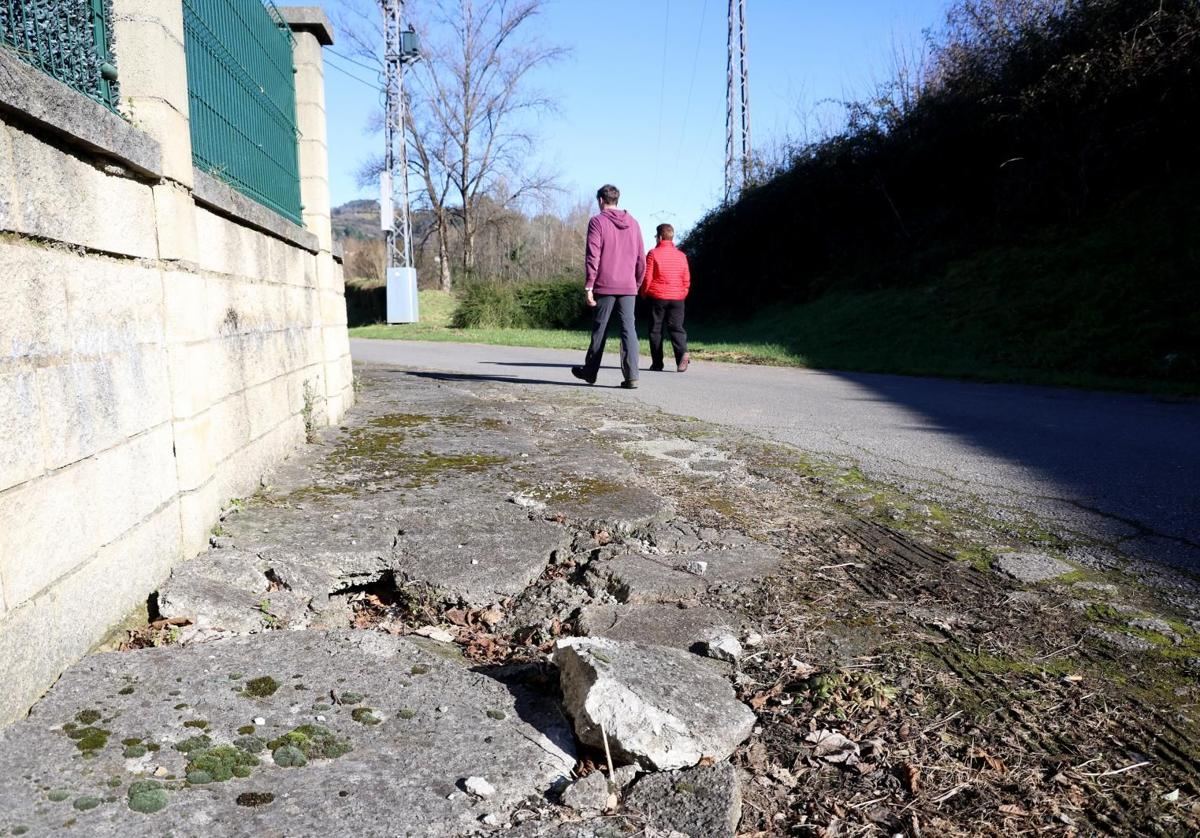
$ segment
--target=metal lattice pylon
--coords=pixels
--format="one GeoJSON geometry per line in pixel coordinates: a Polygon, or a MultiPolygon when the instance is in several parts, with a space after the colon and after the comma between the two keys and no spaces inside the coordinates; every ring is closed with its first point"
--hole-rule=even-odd
{"type": "Polygon", "coordinates": [[[748,54],[746,28],[746,0],[729,0],[728,9],[727,44],[726,148],[725,165],[725,201],[732,200],[736,195],[751,179],[753,162],[750,119],[748,54]]]}
{"type": "Polygon", "coordinates": [[[405,125],[403,82],[405,65],[415,60],[415,54],[406,49],[402,24],[404,0],[379,0],[384,21],[385,49],[385,158],[381,181],[381,206],[388,267],[409,267],[413,266],[409,196],[407,148],[405,125]],[[392,214],[397,197],[399,201],[399,219],[392,214]]]}

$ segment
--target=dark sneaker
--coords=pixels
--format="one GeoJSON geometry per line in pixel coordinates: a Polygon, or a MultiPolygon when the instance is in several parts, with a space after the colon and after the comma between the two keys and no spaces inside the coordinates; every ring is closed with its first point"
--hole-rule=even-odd
{"type": "Polygon", "coordinates": [[[649,371],[663,371],[665,368],[663,364],[654,364],[649,367],[649,371]]]}
{"type": "Polygon", "coordinates": [[[593,377],[588,377],[583,366],[572,366],[571,371],[573,376],[589,384],[590,385],[595,383],[596,379],[593,377]]]}
{"type": "Polygon", "coordinates": [[[690,362],[690,354],[685,352],[682,358],[677,365],[677,371],[681,373],[686,372],[690,362]]]}
{"type": "Polygon", "coordinates": [[[638,383],[636,379],[627,379],[621,383],[620,387],[624,389],[635,389],[638,387],[638,383]]]}

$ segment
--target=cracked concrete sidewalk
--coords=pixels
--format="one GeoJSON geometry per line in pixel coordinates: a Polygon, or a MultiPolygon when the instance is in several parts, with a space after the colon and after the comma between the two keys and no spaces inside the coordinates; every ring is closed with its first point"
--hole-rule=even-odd
{"type": "MultiPolygon", "coordinates": [[[[211,550],[179,566],[157,593],[157,649],[94,654],[70,670],[26,719],[0,732],[0,834],[252,834],[475,835],[507,830],[519,835],[735,834],[821,834],[829,772],[844,771],[804,742],[823,712],[806,677],[819,664],[839,679],[866,660],[898,684],[915,665],[896,644],[960,648],[968,633],[994,631],[1005,649],[1033,656],[1018,613],[1010,625],[986,615],[1005,596],[1032,612],[1052,604],[1097,616],[1085,641],[1115,648],[1161,634],[1181,667],[1200,646],[1195,630],[1149,592],[1123,615],[1111,603],[1127,590],[1098,568],[1035,558],[1047,547],[928,505],[862,483],[847,463],[815,464],[796,452],[570,388],[543,393],[395,369],[360,367],[365,389],[352,417],[280,468],[256,497],[235,502],[213,530],[211,550]],[[713,730],[726,724],[714,686],[690,696],[689,684],[732,683],[760,720],[730,762],[708,759],[679,773],[653,771],[655,759],[619,753],[633,767],[614,784],[619,806],[569,804],[606,756],[577,736],[551,659],[556,642],[575,634],[615,643],[638,680],[652,681],[637,650],[676,673],[648,691],[661,708],[690,701],[713,730]],[[992,553],[1050,569],[1020,589],[977,559],[992,553]],[[719,637],[745,643],[745,659],[701,656],[719,637]],[[863,516],[888,521],[880,537],[863,516]],[[814,779],[808,793],[794,779],[807,771],[814,779]],[[964,560],[948,557],[953,536],[964,560]]],[[[913,835],[911,818],[941,807],[933,798],[883,782],[905,759],[863,744],[862,789],[837,792],[862,819],[913,835]],[[876,788],[886,797],[854,810],[876,788]]],[[[1150,797],[1173,782],[1197,795],[1194,748],[1173,767],[1166,762],[1138,793],[1150,797]]],[[[1196,620],[1194,589],[1178,579],[1168,603],[1196,620]]],[[[1155,809],[1149,816],[1185,823],[1200,812],[1155,809]]],[[[1084,667],[1068,647],[1045,658],[1084,667]]],[[[727,725],[730,750],[746,735],[739,723],[727,725]]],[[[1061,626],[1045,630],[1044,644],[1066,643],[1061,626]]],[[[913,713],[932,712],[933,701],[921,697],[913,713]]]]}

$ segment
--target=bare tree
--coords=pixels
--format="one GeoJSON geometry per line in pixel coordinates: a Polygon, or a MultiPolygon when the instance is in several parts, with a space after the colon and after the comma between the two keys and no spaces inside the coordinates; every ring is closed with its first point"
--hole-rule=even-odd
{"type": "MultiPolygon", "coordinates": [[[[438,246],[439,285],[446,291],[452,286],[451,259],[452,224],[460,226],[458,262],[465,275],[476,274],[476,245],[481,223],[480,208],[484,198],[503,209],[515,207],[527,199],[541,197],[557,189],[554,176],[528,166],[535,138],[531,128],[532,116],[553,108],[553,101],[529,86],[533,71],[566,55],[565,50],[543,44],[530,34],[533,21],[542,10],[545,0],[408,0],[409,18],[421,36],[423,60],[409,70],[405,112],[411,169],[425,188],[418,202],[432,213],[438,246]]],[[[378,0],[343,0],[342,26],[357,56],[374,60],[382,69],[382,30],[377,7],[373,17],[366,7],[377,6],[378,0]]]]}

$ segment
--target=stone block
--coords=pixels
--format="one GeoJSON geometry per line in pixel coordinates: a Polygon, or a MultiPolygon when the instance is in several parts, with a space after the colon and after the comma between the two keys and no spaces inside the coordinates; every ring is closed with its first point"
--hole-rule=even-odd
{"type": "Polygon", "coordinates": [[[157,252],[152,191],[147,184],[125,177],[108,174],[90,158],[68,154],[32,135],[10,127],[12,171],[20,175],[18,212],[10,216],[6,228],[21,233],[75,244],[102,251],[136,257],[154,258],[157,252]]]}
{"type": "MultiPolygon", "coordinates": [[[[12,155],[12,145],[7,124],[0,115],[0,229],[11,229],[15,228],[18,211],[17,201],[18,195],[16,190],[17,174],[13,168],[12,155]]],[[[0,61],[6,60],[0,56],[0,61]]]]}
{"type": "Polygon", "coordinates": [[[32,369],[7,373],[0,372],[0,428],[4,429],[0,437],[0,491],[36,477],[44,471],[43,436],[35,375],[32,369]]]}
{"type": "Polygon", "coordinates": [[[320,297],[313,289],[300,286],[286,285],[280,287],[280,293],[284,301],[284,318],[287,325],[300,324],[312,324],[318,321],[319,302],[320,297]]]}
{"type": "Polygon", "coordinates": [[[322,337],[322,348],[321,359],[325,361],[337,361],[349,353],[348,330],[343,327],[332,326],[321,329],[322,337]]]}
{"type": "Polygon", "coordinates": [[[274,429],[293,415],[289,398],[289,390],[286,377],[280,377],[248,389],[245,394],[250,438],[256,440],[274,429]]]}
{"type": "Polygon", "coordinates": [[[47,469],[57,469],[111,447],[124,438],[119,421],[121,400],[128,395],[119,391],[117,375],[112,358],[103,357],[43,367],[36,371],[46,448],[45,455],[47,469]]]}
{"type": "Polygon", "coordinates": [[[323,293],[331,292],[344,295],[344,283],[338,265],[334,260],[332,253],[323,252],[317,255],[315,264],[316,270],[316,287],[323,293]]]}
{"type": "Polygon", "coordinates": [[[124,353],[41,368],[36,371],[44,435],[46,468],[58,468],[104,450],[131,436],[167,420],[170,415],[167,357],[162,349],[136,347],[124,353]]]}
{"type": "Polygon", "coordinates": [[[92,356],[123,352],[140,345],[162,346],[165,340],[162,311],[162,278],[159,269],[135,262],[92,256],[82,256],[52,251],[54,255],[46,267],[67,277],[68,304],[65,312],[70,332],[70,351],[77,356],[92,356]]]}
{"type": "Polygon", "coordinates": [[[5,299],[4,316],[0,318],[0,368],[24,367],[44,363],[50,358],[66,351],[69,343],[66,314],[67,308],[66,274],[60,270],[61,263],[58,254],[44,248],[0,241],[0,276],[4,277],[5,299]]]}
{"type": "Polygon", "coordinates": [[[211,329],[206,317],[206,309],[208,298],[208,280],[204,275],[185,270],[165,271],[162,278],[165,323],[164,328],[166,339],[173,344],[204,340],[211,335],[211,329]]]}
{"type": "Polygon", "coordinates": [[[206,343],[208,370],[207,368],[210,404],[214,404],[241,392],[247,387],[255,383],[257,378],[270,375],[273,369],[272,360],[265,355],[267,350],[261,335],[235,335],[211,340],[206,343]]]}
{"type": "Polygon", "coordinates": [[[131,120],[137,128],[154,138],[159,144],[161,156],[161,167],[165,176],[186,187],[193,187],[195,180],[188,114],[186,109],[182,112],[167,102],[150,98],[128,99],[124,104],[131,120]]]}
{"type": "Polygon", "coordinates": [[[27,601],[151,514],[175,495],[170,429],[164,426],[103,454],[25,484],[0,495],[0,570],[6,587],[5,598],[10,607],[27,601]]]}
{"type": "Polygon", "coordinates": [[[178,344],[168,347],[168,360],[171,410],[173,419],[186,419],[196,416],[206,410],[212,402],[210,383],[212,371],[208,362],[213,348],[207,343],[193,344],[178,344]]]}
{"type": "Polygon", "coordinates": [[[57,678],[60,672],[87,652],[106,631],[137,606],[165,576],[179,551],[179,516],[175,504],[168,504],[127,534],[101,550],[87,562],[33,600],[8,612],[0,622],[0,677],[6,688],[0,692],[0,725],[15,721],[57,678]]]}
{"type": "MultiPolygon", "coordinates": [[[[174,28],[178,19],[174,13],[163,9],[156,15],[143,13],[118,15],[114,21],[114,38],[119,64],[122,99],[131,103],[135,114],[140,100],[152,99],[164,102],[186,117],[188,110],[188,93],[185,46],[183,40],[174,28]]],[[[158,4],[166,7],[174,4],[158,4]]]]}
{"type": "Polygon", "coordinates": [[[211,421],[211,431],[209,441],[211,455],[215,465],[219,465],[227,459],[240,453],[250,440],[250,428],[244,393],[240,392],[214,404],[208,411],[211,421]]]}
{"type": "Polygon", "coordinates": [[[195,205],[190,192],[185,188],[168,180],[154,187],[154,198],[157,224],[159,259],[193,263],[197,261],[198,244],[195,220],[195,205]]]}
{"type": "Polygon", "coordinates": [[[185,492],[197,489],[205,484],[211,477],[215,466],[213,422],[211,408],[190,419],[179,420],[174,423],[174,443],[179,489],[185,492]]]}
{"type": "Polygon", "coordinates": [[[340,292],[326,291],[320,295],[321,315],[321,323],[327,327],[333,326],[345,328],[348,322],[347,308],[345,298],[340,292]]]}
{"type": "Polygon", "coordinates": [[[225,503],[229,500],[229,496],[221,497],[215,482],[211,480],[194,490],[181,493],[179,499],[179,512],[181,539],[181,556],[190,557],[207,548],[211,529],[225,503]]]}
{"type": "Polygon", "coordinates": [[[131,437],[149,428],[168,422],[172,416],[170,377],[167,351],[164,347],[154,346],[135,347],[128,351],[112,357],[111,362],[115,392],[115,414],[118,432],[125,437],[131,437]]]}

